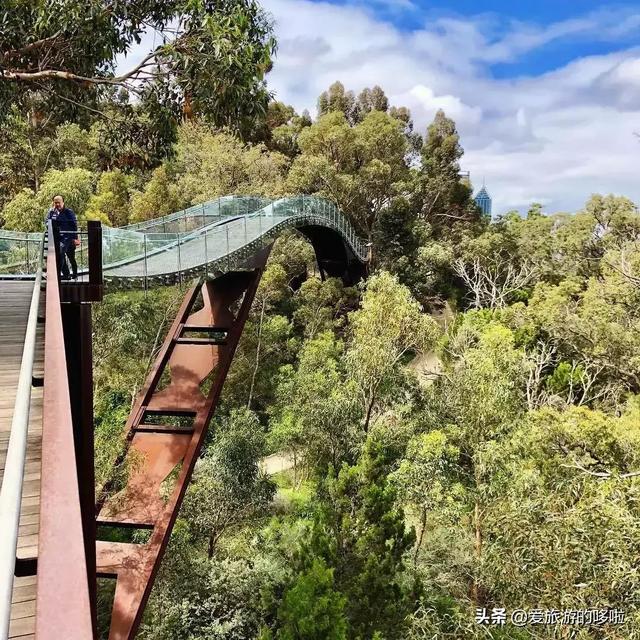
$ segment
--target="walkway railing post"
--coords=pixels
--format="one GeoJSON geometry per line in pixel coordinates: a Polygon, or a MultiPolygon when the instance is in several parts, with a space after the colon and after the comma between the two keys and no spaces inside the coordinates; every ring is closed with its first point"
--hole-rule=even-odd
{"type": "Polygon", "coordinates": [[[180,233],[178,233],[178,241],[177,248],[178,250],[177,254],[178,266],[178,280],[180,284],[182,283],[181,254],[181,247],[180,243],[181,237],[180,233]]]}
{"type": "Polygon", "coordinates": [[[103,258],[102,235],[102,224],[98,221],[88,221],[87,226],[88,232],[88,262],[89,280],[90,284],[102,285],[103,281],[103,258]]]}
{"type": "Polygon", "coordinates": [[[59,282],[61,278],[61,259],[67,260],[65,256],[61,255],[60,244],[60,236],[59,223],[56,221],[52,221],[51,228],[51,233],[49,236],[49,242],[53,239],[54,248],[55,256],[55,264],[57,268],[57,275],[59,282]]]}
{"type": "Polygon", "coordinates": [[[204,236],[205,258],[205,276],[208,272],[208,266],[209,262],[208,255],[208,232],[205,232],[204,236]]]}
{"type": "Polygon", "coordinates": [[[229,236],[229,226],[225,225],[226,236],[226,240],[227,262],[227,270],[230,270],[230,257],[229,236]]]}
{"type": "Polygon", "coordinates": [[[147,256],[147,235],[145,234],[143,239],[144,251],[144,289],[146,295],[148,288],[147,279],[148,275],[147,256]]]}

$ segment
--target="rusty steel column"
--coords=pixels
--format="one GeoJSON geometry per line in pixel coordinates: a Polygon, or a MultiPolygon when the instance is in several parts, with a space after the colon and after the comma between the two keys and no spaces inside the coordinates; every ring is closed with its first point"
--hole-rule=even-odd
{"type": "Polygon", "coordinates": [[[95,543],[96,536],[95,509],[94,436],[93,413],[92,337],[91,310],[91,303],[62,303],[62,316],[72,418],[76,463],[88,582],[94,633],[97,629],[96,608],[96,597],[97,593],[95,543]]]}
{"type": "Polygon", "coordinates": [[[125,489],[100,501],[96,523],[102,526],[125,527],[152,530],[147,544],[97,541],[97,576],[116,578],[116,583],[109,640],[130,640],[135,636],[161,560],[215,409],[270,251],[269,245],[255,258],[253,270],[232,272],[195,286],[188,292],[127,422],[128,457],[133,461],[125,489]],[[160,492],[161,486],[177,466],[180,472],[165,503],[160,492]],[[197,309],[196,304],[201,296],[202,308],[197,309]]]}

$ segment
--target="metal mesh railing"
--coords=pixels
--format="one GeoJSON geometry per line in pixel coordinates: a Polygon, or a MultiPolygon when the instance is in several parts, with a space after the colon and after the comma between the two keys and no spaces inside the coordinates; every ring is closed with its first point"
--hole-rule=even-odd
{"type": "Polygon", "coordinates": [[[164,216],[130,224],[120,228],[134,231],[168,233],[185,233],[207,225],[222,218],[249,214],[267,205],[272,200],[258,196],[225,196],[214,200],[193,206],[183,210],[164,216]]]}

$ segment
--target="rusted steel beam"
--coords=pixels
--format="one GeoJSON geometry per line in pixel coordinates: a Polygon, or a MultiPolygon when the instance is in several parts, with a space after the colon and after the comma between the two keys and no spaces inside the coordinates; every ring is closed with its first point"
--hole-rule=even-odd
{"type": "Polygon", "coordinates": [[[90,601],[88,585],[72,420],[58,280],[57,245],[50,224],[47,260],[46,314],[44,367],[45,375],[43,406],[42,466],[38,563],[36,632],[37,640],[86,640],[93,637],[90,601]]]}
{"type": "Polygon", "coordinates": [[[151,536],[146,545],[97,541],[98,576],[117,578],[109,640],[130,640],[135,636],[163,554],[204,440],[266,263],[270,247],[260,253],[259,266],[250,271],[232,272],[192,288],[186,296],[128,421],[128,453],[133,463],[126,486],[121,492],[102,501],[97,518],[98,524],[115,526],[151,529],[151,536]],[[198,332],[226,333],[225,340],[184,340],[184,332],[194,331],[194,326],[198,332]],[[177,466],[179,472],[166,503],[160,495],[161,485],[177,466]],[[162,389],[160,383],[165,372],[170,373],[169,381],[162,389]],[[195,310],[198,293],[202,294],[203,308],[195,310]],[[164,424],[149,424],[151,417],[162,417],[164,424]],[[166,424],[177,417],[190,424],[166,424]],[[206,396],[201,388],[206,381],[210,386],[206,396]]]}

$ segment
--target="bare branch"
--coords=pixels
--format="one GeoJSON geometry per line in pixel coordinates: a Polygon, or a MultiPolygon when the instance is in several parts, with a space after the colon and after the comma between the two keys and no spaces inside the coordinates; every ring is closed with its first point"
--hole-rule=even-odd
{"type": "Polygon", "coordinates": [[[584,467],[576,462],[577,463],[571,464],[562,464],[561,466],[565,468],[569,468],[576,469],[591,476],[603,479],[611,478],[612,474],[609,472],[599,472],[590,470],[584,467]]]}
{"type": "MultiPolygon", "coordinates": [[[[110,116],[103,112],[84,104],[78,102],[70,98],[55,92],[52,92],[56,97],[69,103],[101,116],[110,121],[110,116]]],[[[50,91],[50,89],[39,83],[35,83],[44,90],[50,91]]]]}
{"type": "Polygon", "coordinates": [[[96,84],[101,85],[123,85],[129,80],[135,79],[145,72],[146,67],[154,65],[156,57],[163,51],[164,47],[159,47],[150,53],[135,67],[125,74],[118,76],[97,76],[93,77],[83,76],[67,71],[52,69],[47,69],[39,71],[23,71],[9,70],[0,68],[0,80],[19,81],[32,81],[53,79],[57,79],[75,82],[96,84]]]}
{"type": "Polygon", "coordinates": [[[54,43],[63,34],[59,30],[57,33],[28,44],[16,49],[7,50],[1,54],[2,59],[6,61],[11,59],[31,53],[33,51],[54,43]]]}
{"type": "MultiPolygon", "coordinates": [[[[615,473],[608,470],[596,471],[587,468],[583,465],[577,462],[571,451],[564,444],[558,444],[560,449],[567,457],[572,458],[572,464],[561,464],[562,467],[567,468],[576,469],[586,474],[599,479],[609,479],[613,478],[628,479],[636,477],[640,477],[640,471],[636,471],[621,473],[615,473]]],[[[583,446],[586,453],[593,459],[595,463],[601,466],[604,466],[604,462],[593,452],[587,447],[583,446]]]]}
{"type": "Polygon", "coordinates": [[[603,260],[607,265],[619,273],[635,287],[640,288],[640,277],[634,274],[631,266],[626,259],[624,251],[621,251],[620,260],[620,267],[607,260],[603,260]]]}
{"type": "Polygon", "coordinates": [[[529,410],[534,410],[546,404],[548,400],[548,394],[546,390],[542,388],[542,379],[544,371],[555,359],[556,350],[555,346],[539,341],[537,346],[533,351],[526,354],[527,361],[529,372],[526,387],[527,402],[529,410]]]}
{"type": "Polygon", "coordinates": [[[536,275],[535,268],[531,265],[523,263],[518,270],[512,264],[500,259],[482,263],[479,258],[475,258],[471,264],[467,264],[463,259],[459,259],[454,262],[454,269],[456,273],[466,284],[473,296],[473,306],[478,309],[485,308],[502,308],[506,306],[509,298],[514,292],[527,286],[533,281],[536,275]]]}
{"type": "Polygon", "coordinates": [[[626,479],[640,477],[640,471],[629,472],[620,474],[615,474],[609,471],[603,471],[601,472],[590,470],[577,463],[571,465],[565,464],[561,464],[562,467],[576,469],[591,476],[601,479],[609,479],[613,478],[626,479]]]}

